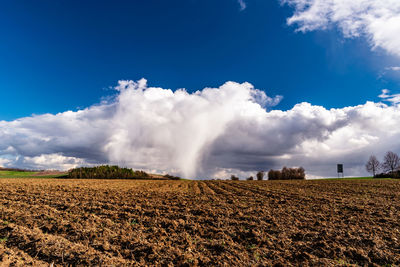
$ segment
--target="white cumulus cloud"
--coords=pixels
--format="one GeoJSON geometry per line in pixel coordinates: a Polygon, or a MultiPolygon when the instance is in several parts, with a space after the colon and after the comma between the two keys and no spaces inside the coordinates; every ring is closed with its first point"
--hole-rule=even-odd
{"type": "Polygon", "coordinates": [[[5,165],[10,164],[11,161],[8,159],[4,158],[0,158],[0,167],[4,167],[5,165]]]}
{"type": "MultiPolygon", "coordinates": [[[[244,175],[260,170],[290,166],[304,166],[309,176],[334,176],[336,163],[344,163],[346,175],[365,175],[364,164],[370,154],[382,155],[388,150],[400,151],[400,128],[400,106],[394,103],[390,106],[380,103],[368,102],[362,105],[337,109],[327,109],[307,103],[301,103],[286,111],[269,109],[280,101],[280,96],[272,98],[248,83],[228,82],[218,88],[207,88],[191,93],[182,90],[172,90],[147,86],[146,80],[137,81],[120,81],[116,89],[117,93],[112,100],[74,112],[68,111],[57,114],[36,115],[11,121],[0,121],[0,165],[44,169],[67,169],[77,166],[99,164],[116,164],[149,171],[176,174],[191,178],[227,176],[232,173],[244,175]]],[[[393,97],[385,90],[381,96],[386,99],[393,97]]]]}
{"type": "Polygon", "coordinates": [[[321,29],[326,29],[332,25],[336,26],[343,32],[344,36],[350,38],[364,36],[370,43],[373,48],[381,48],[394,55],[400,56],[400,1],[396,0],[281,0],[281,2],[293,6],[295,10],[294,14],[287,21],[289,25],[298,25],[298,30],[303,32],[321,29]]]}
{"type": "Polygon", "coordinates": [[[84,159],[73,157],[64,156],[59,153],[55,153],[51,154],[44,154],[37,156],[32,157],[26,156],[22,158],[17,158],[17,164],[25,168],[30,169],[57,169],[55,170],[64,169],[70,169],[82,165],[89,165],[84,159]]]}

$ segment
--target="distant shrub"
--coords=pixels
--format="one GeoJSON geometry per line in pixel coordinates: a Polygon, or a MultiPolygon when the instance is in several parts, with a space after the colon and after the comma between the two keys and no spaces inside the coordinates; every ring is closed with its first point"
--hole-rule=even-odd
{"type": "Polygon", "coordinates": [[[281,171],[277,170],[273,170],[271,169],[268,173],[268,179],[271,180],[304,180],[305,178],[305,172],[304,168],[300,167],[301,168],[287,168],[286,166],[284,167],[283,167],[281,171]]]}
{"type": "Polygon", "coordinates": [[[246,180],[250,180],[248,181],[253,180],[254,180],[253,176],[248,177],[246,180]]]}
{"type": "Polygon", "coordinates": [[[181,178],[177,176],[174,176],[167,174],[165,175],[164,176],[164,177],[170,180],[180,180],[181,178]]]}
{"type": "Polygon", "coordinates": [[[101,165],[103,166],[88,167],[84,167],[76,168],[69,170],[68,174],[68,178],[73,178],[94,179],[145,179],[150,177],[146,172],[142,171],[134,171],[129,168],[122,168],[117,166],[101,165]]]}
{"type": "Polygon", "coordinates": [[[377,174],[373,177],[376,178],[394,178],[399,179],[400,177],[400,171],[396,171],[394,172],[390,172],[377,174]]]}
{"type": "Polygon", "coordinates": [[[234,175],[231,175],[231,180],[236,181],[240,180],[238,179],[240,178],[234,175]]]}
{"type": "Polygon", "coordinates": [[[380,174],[375,174],[374,178],[392,178],[390,174],[388,173],[378,173],[380,174]]]}
{"type": "Polygon", "coordinates": [[[257,179],[258,180],[263,180],[263,179],[265,175],[264,171],[259,171],[259,173],[258,171],[256,175],[257,179]]]}

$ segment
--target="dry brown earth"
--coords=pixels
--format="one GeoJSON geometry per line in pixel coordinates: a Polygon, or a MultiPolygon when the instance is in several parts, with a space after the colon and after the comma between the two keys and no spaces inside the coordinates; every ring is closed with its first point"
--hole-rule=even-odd
{"type": "Polygon", "coordinates": [[[198,265],[286,266],[291,265],[335,266],[352,264],[361,265],[400,265],[400,180],[296,181],[199,181],[86,180],[28,179],[0,179],[0,265],[24,266],[69,265],[198,265]]]}

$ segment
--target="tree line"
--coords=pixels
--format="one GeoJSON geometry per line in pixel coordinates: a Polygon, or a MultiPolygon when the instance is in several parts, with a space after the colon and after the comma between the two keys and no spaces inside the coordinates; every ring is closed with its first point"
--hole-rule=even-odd
{"type": "Polygon", "coordinates": [[[305,172],[304,168],[301,167],[297,168],[291,168],[283,167],[281,171],[279,170],[270,170],[268,173],[268,179],[271,180],[304,180],[305,178],[305,172]]]}
{"type": "MultiPolygon", "coordinates": [[[[268,180],[304,180],[305,178],[305,170],[303,167],[295,168],[291,168],[283,167],[282,170],[273,170],[271,169],[268,173],[268,180]]],[[[263,180],[265,176],[265,172],[263,171],[259,171],[256,175],[257,180],[263,180]]],[[[235,176],[236,175],[231,175],[231,180],[235,181],[239,180],[239,177],[235,176]]],[[[245,180],[254,180],[254,176],[250,176],[245,180]]]]}
{"type": "Polygon", "coordinates": [[[100,165],[102,166],[86,167],[82,167],[76,168],[69,170],[66,176],[60,177],[61,178],[89,179],[135,179],[158,180],[180,180],[180,177],[167,174],[163,175],[152,175],[140,170],[134,170],[130,168],[124,168],[114,165],[100,165]]]}
{"type": "Polygon", "coordinates": [[[102,166],[88,167],[81,167],[72,169],[68,171],[67,177],[70,178],[95,179],[145,179],[150,178],[149,174],[143,171],[135,171],[129,168],[122,168],[118,166],[100,165],[102,166]]]}
{"type": "Polygon", "coordinates": [[[365,166],[367,171],[372,174],[374,178],[400,178],[400,159],[399,155],[391,151],[388,151],[385,155],[382,163],[373,155],[371,155],[365,166]]]}

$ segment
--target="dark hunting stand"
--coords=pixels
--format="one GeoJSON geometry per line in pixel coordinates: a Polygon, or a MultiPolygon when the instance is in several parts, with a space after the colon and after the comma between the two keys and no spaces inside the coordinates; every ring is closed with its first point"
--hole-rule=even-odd
{"type": "Polygon", "coordinates": [[[344,177],[343,168],[343,164],[337,164],[338,179],[339,177],[340,179],[340,173],[342,176],[343,179],[344,177]]]}

